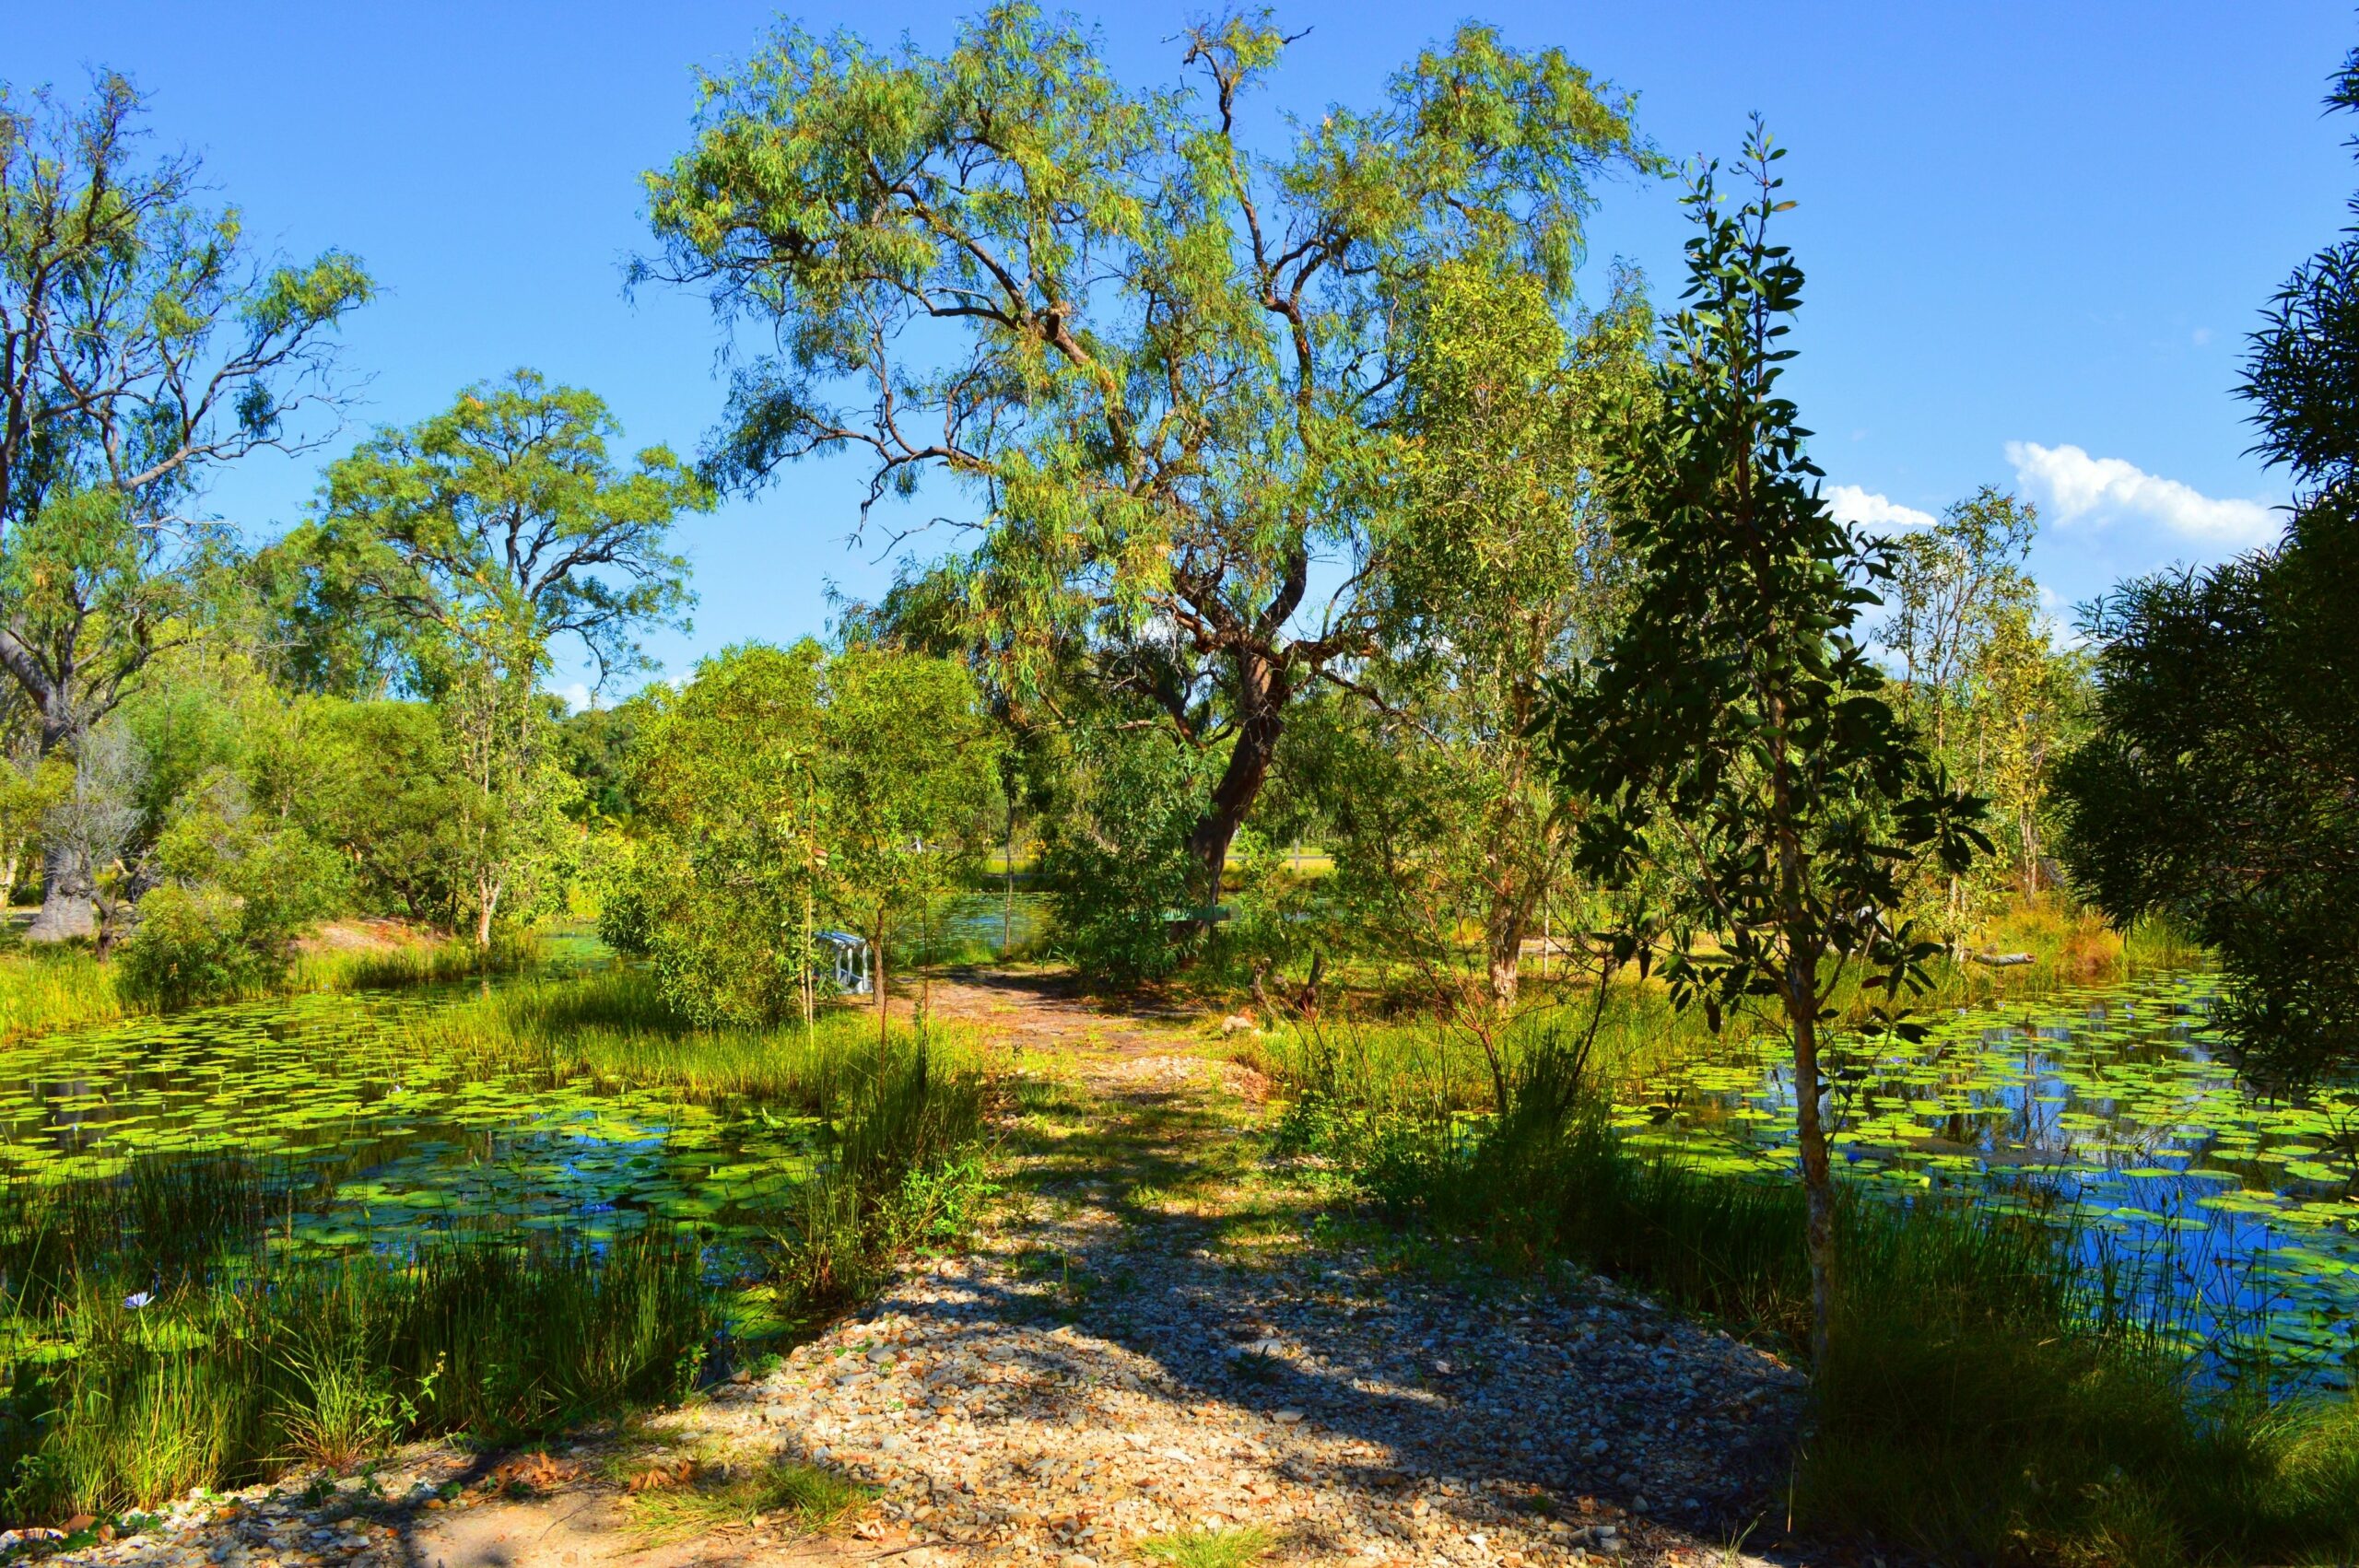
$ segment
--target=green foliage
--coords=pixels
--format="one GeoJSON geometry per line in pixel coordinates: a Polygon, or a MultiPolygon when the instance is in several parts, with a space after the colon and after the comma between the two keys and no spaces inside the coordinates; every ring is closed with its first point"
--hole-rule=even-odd
{"type": "MultiPolygon", "coordinates": [[[[1867,1538],[1943,1562],[2336,1562],[2359,1548],[2359,1407],[2343,1398],[2269,1403],[2244,1391],[2198,1388],[2170,1324],[2123,1315],[2077,1262],[2081,1241],[2068,1227],[1928,1199],[1906,1207],[1847,1192],[1831,1217],[1845,1266],[1834,1302],[1835,1329],[1814,1379],[1811,1437],[1798,1451],[1788,1503],[1797,1525],[1867,1538]]],[[[1566,1256],[1773,1345],[1796,1346],[1812,1332],[1813,1295],[1802,1192],[1774,1180],[1712,1173],[1626,1148],[1563,1036],[1520,1054],[1508,1115],[1469,1123],[1413,1076],[1448,1047],[1432,1036],[1345,1064],[1332,1051],[1280,1058],[1298,1094],[1285,1135],[1336,1163],[1351,1186],[1392,1213],[1520,1269],[1566,1256]]]]}
{"type": "Polygon", "coordinates": [[[316,840],[333,846],[349,864],[356,907],[449,929],[464,909],[465,838],[472,797],[441,716],[427,704],[392,700],[350,702],[323,697],[302,699],[295,706],[292,731],[252,763],[256,800],[300,823],[316,840]]]}
{"type": "Polygon", "coordinates": [[[969,881],[990,839],[1001,792],[998,771],[1001,736],[983,713],[974,679],[964,666],[952,661],[876,648],[852,647],[830,659],[826,668],[818,764],[827,852],[823,867],[827,903],[868,942],[875,956],[875,979],[881,1002],[889,947],[897,923],[921,919],[932,902],[969,881]]]}
{"type": "Polygon", "coordinates": [[[705,1024],[771,1023],[794,1010],[809,964],[804,928],[819,889],[817,860],[825,846],[819,765],[821,650],[808,641],[788,649],[745,644],[708,659],[676,696],[654,698],[635,751],[628,799],[640,839],[610,862],[600,931],[622,951],[647,954],[666,997],[682,1016],[705,1024]]]}
{"type": "Polygon", "coordinates": [[[809,931],[843,924],[869,941],[881,966],[898,930],[967,880],[990,833],[998,790],[998,732],[986,722],[971,676],[954,661],[878,649],[854,648],[829,657],[810,641],[787,649],[745,644],[706,661],[680,694],[654,698],[635,750],[630,799],[636,842],[610,860],[601,930],[628,951],[646,954],[682,1015],[705,1023],[760,1024],[797,1010],[810,963],[809,931]]]}
{"type": "Polygon", "coordinates": [[[1359,950],[1411,960],[1432,990],[1460,991],[1483,1008],[1512,1004],[1522,948],[1563,869],[1579,806],[1552,789],[1532,727],[1545,679],[1597,650],[1614,624],[1625,571],[1592,479],[1601,454],[1590,419],[1608,400],[1627,411],[1651,402],[1651,315],[1631,279],[1619,278],[1612,305],[1568,332],[1537,276],[1484,263],[1454,262],[1435,269],[1420,289],[1401,479],[1402,497],[1380,595],[1379,650],[1352,672],[1355,691],[1303,700],[1278,756],[1280,803],[1306,808],[1311,831],[1335,853],[1333,885],[1320,890],[1359,950]],[[1482,933],[1470,953],[1461,932],[1482,933]]]}
{"type": "Polygon", "coordinates": [[[1043,865],[1055,914],[1057,948],[1086,976],[1121,983],[1168,975],[1189,952],[1170,921],[1197,912],[1188,839],[1212,782],[1208,760],[1156,729],[1110,724],[1075,735],[1071,767],[1061,777],[1058,809],[1047,823],[1043,865]]]}
{"type": "Polygon", "coordinates": [[[634,699],[616,707],[590,707],[568,716],[557,723],[555,740],[566,771],[582,786],[574,809],[581,820],[593,823],[625,821],[632,810],[628,779],[628,758],[641,725],[646,721],[651,708],[644,699],[634,699]]]}
{"type": "Polygon", "coordinates": [[[1925,529],[1904,532],[1888,540],[1894,574],[1884,594],[1891,606],[1877,637],[1899,664],[1895,700],[1937,764],[1990,802],[2001,853],[1977,862],[1966,873],[1930,879],[1912,906],[1944,940],[1960,945],[2004,908],[2011,895],[2036,895],[2053,881],[2043,865],[2053,813],[2050,786],[2053,766],[2080,738],[2089,696],[2090,661],[2077,650],[2057,650],[2037,586],[2022,568],[2038,524],[2036,508],[1986,486],[1925,529]]]}
{"type": "MultiPolygon", "coordinates": [[[[604,671],[631,672],[643,662],[634,636],[644,626],[683,623],[686,561],[672,551],[670,533],[681,514],[710,509],[712,493],[664,447],[648,448],[627,468],[617,467],[607,450],[621,431],[602,399],[581,388],[549,387],[536,372],[520,369],[504,380],[468,387],[452,409],[405,429],[384,428],[329,469],[318,517],[281,546],[306,572],[320,607],[358,622],[434,631],[471,645],[490,637],[489,623],[523,630],[536,649],[559,638],[578,638],[604,671]]],[[[434,663],[450,652],[413,641],[410,678],[429,691],[441,684],[434,663]]]]}
{"type": "Polygon", "coordinates": [[[229,1488],[273,1476],[289,1461],[358,1457],[422,1433],[467,1432],[494,1442],[547,1433],[622,1403],[685,1393],[714,1326],[694,1243],[657,1230],[595,1248],[559,1240],[528,1246],[445,1245],[427,1248],[412,1262],[264,1263],[249,1290],[194,1283],[130,1305],[124,1292],[146,1285],[105,1266],[58,1281],[52,1329],[69,1333],[76,1353],[49,1362],[18,1361],[0,1420],[0,1470],[10,1516],[24,1518],[155,1507],[195,1487],[229,1488]]]}
{"type": "MultiPolygon", "coordinates": [[[[41,757],[77,756],[85,735],[138,685],[152,659],[192,637],[226,551],[221,529],[188,521],[186,505],[217,467],[259,449],[303,450],[308,411],[343,401],[329,339],[341,318],[370,298],[374,286],[355,258],[330,250],[306,264],[258,257],[245,240],[237,209],[205,210],[200,165],[189,155],[145,156],[140,96],[121,76],[97,75],[87,102],[68,108],[43,89],[23,98],[0,88],[0,313],[10,324],[0,399],[13,412],[0,432],[0,663],[32,715],[29,729],[41,757]]],[[[47,834],[43,937],[79,935],[110,846],[91,842],[87,821],[61,813],[47,834]]]]}
{"type": "Polygon", "coordinates": [[[1003,664],[1001,685],[1029,695],[1071,676],[1101,696],[1137,693],[1181,743],[1220,757],[1220,775],[1190,834],[1198,904],[1217,901],[1228,845],[1258,796],[1292,704],[1332,663],[1368,651],[1391,522],[1383,481],[1401,455],[1400,413],[1416,293],[1436,269],[1467,258],[1532,275],[1552,305],[1567,299],[1595,180],[1657,163],[1630,125],[1631,104],[1555,50],[1519,53],[1472,23],[1392,76],[1378,106],[1305,118],[1276,154],[1257,154],[1237,128],[1290,43],[1265,14],[1216,15],[1187,30],[1182,68],[1193,90],[1134,91],[1113,78],[1090,32],[1025,3],[974,17],[940,55],[784,29],[733,76],[710,82],[695,146],[646,181],[663,256],[640,273],[707,289],[721,312],[781,346],[738,370],[714,464],[730,481],[755,485],[803,457],[850,450],[870,469],[869,502],[910,500],[934,474],[971,492],[987,521],[979,548],[945,563],[922,604],[949,614],[1003,664]],[[1312,554],[1342,560],[1345,591],[1323,614],[1307,614],[1312,554]]]}
{"type": "Polygon", "coordinates": [[[649,448],[624,470],[607,453],[619,430],[602,400],[582,389],[547,386],[536,373],[521,369],[506,380],[466,389],[451,410],[405,429],[384,429],[331,467],[316,519],[283,541],[264,582],[295,641],[317,633],[329,639],[293,662],[339,680],[363,657],[393,658],[402,680],[437,703],[453,766],[469,786],[451,820],[458,849],[457,906],[474,918],[478,946],[490,947],[498,920],[527,918],[552,902],[558,865],[577,834],[581,781],[567,769],[547,707],[536,692],[554,638],[575,638],[607,673],[643,666],[636,635],[649,625],[685,625],[685,561],[670,550],[670,533],[681,513],[710,509],[711,491],[664,448],[649,448]]]}
{"type": "MultiPolygon", "coordinates": [[[[1922,965],[1937,949],[1892,919],[1904,899],[1907,863],[1931,851],[1952,872],[1990,846],[1975,825],[1982,802],[1952,791],[1887,701],[1884,681],[1850,632],[1889,564],[1827,511],[1792,404],[1777,392],[1803,277],[1787,249],[1769,240],[1769,221],[1785,207],[1772,166],[1783,154],[1756,125],[1744,155],[1756,194],[1733,213],[1723,208],[1709,169],[1686,198],[1696,222],[1684,309],[1671,322],[1654,414],[1622,422],[1608,459],[1616,539],[1639,563],[1630,610],[1608,649],[1579,679],[1558,682],[1546,718],[1567,793],[1592,805],[1580,823],[1579,862],[1609,885],[1663,875],[1663,898],[1616,938],[1617,957],[1649,962],[1667,930],[1661,965],[1676,1000],[1699,1002],[1715,1024],[1736,1006],[1774,1003],[1792,1033],[1799,1080],[1818,1083],[1818,1028],[1847,960],[1872,965],[1891,1001],[1928,982],[1922,965]]],[[[1832,1246],[1832,1188],[1817,1094],[1798,1096],[1802,1162],[1820,1305],[1813,1350],[1824,1352],[1832,1246]]]]}
{"type": "Polygon", "coordinates": [[[274,986],[287,978],[299,931],[337,907],[345,885],[345,866],[333,852],[300,831],[258,818],[233,788],[186,811],[165,835],[158,856],[169,881],[139,901],[139,924],[121,952],[121,988],[126,996],[166,1010],[274,986]]]}
{"type": "MultiPolygon", "coordinates": [[[[2291,468],[2298,488],[2293,525],[2283,544],[2206,570],[2166,574],[2126,583],[2099,606],[2089,629],[2098,645],[2096,732],[2060,770],[2068,860],[2081,887],[2118,923],[2167,915],[2219,956],[2227,984],[2222,1012],[2249,1072],[2266,1083],[2293,1086],[2359,1062],[2359,928],[2350,917],[2359,895],[2359,817],[2348,783],[2359,767],[2359,598],[2350,588],[2359,566],[2359,444],[2351,428],[2346,369],[2359,350],[2353,278],[2359,274],[2359,231],[2353,231],[2295,271],[2254,341],[2246,386],[2263,457],[2291,468]]],[[[2359,111],[2359,52],[2353,52],[2328,103],[2359,111]]]]}

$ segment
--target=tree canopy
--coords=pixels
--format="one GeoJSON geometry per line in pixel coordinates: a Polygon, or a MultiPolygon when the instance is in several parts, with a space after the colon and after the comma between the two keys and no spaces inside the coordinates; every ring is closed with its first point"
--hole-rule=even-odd
{"type": "MultiPolygon", "coordinates": [[[[212,469],[260,450],[302,451],[323,441],[347,390],[337,376],[332,330],[375,288],[358,259],[336,249],[301,263],[257,257],[236,208],[205,209],[200,162],[188,155],[148,156],[142,143],[142,97],[123,76],[101,74],[83,104],[0,93],[0,669],[35,711],[42,755],[64,751],[116,705],[159,649],[180,638],[202,607],[196,597],[223,544],[222,530],[188,508],[212,469]]],[[[46,903],[34,934],[57,938],[90,930],[91,870],[65,837],[53,836],[45,856],[46,903]]]]}
{"type": "Polygon", "coordinates": [[[803,456],[851,451],[869,466],[868,499],[938,503],[932,474],[961,493],[973,546],[947,563],[947,601],[1019,687],[1070,671],[1140,703],[1185,743],[1223,759],[1189,834],[1199,899],[1216,900],[1228,845],[1262,786],[1290,704],[1339,661],[1367,651],[1391,534],[1383,481],[1396,461],[1414,290],[1439,265],[1480,256],[1528,272],[1555,304],[1567,299],[1595,181],[1614,169],[1653,170],[1657,159],[1631,126],[1631,104],[1555,50],[1519,52],[1473,24],[1396,73],[1379,105],[1292,122],[1288,146],[1261,152],[1239,124],[1289,41],[1262,16],[1232,13],[1187,30],[1183,88],[1137,91],[1113,79],[1090,32],[1012,3],[973,19],[943,55],[786,29],[736,73],[710,81],[696,145],[647,182],[661,251],[640,273],[707,290],[720,317],[776,346],[741,361],[708,464],[723,479],[751,485],[803,456]],[[1334,589],[1313,603],[1313,561],[1324,559],[1334,589]]]}

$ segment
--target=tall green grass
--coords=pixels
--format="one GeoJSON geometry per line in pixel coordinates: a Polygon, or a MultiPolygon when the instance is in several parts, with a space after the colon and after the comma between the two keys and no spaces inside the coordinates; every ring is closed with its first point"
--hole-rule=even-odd
{"type": "Polygon", "coordinates": [[[0,1044],[60,1028],[109,1022],[139,1010],[117,991],[114,969],[100,962],[86,946],[26,947],[0,950],[0,1044]]]}
{"type": "MultiPolygon", "coordinates": [[[[2271,1400],[2257,1384],[2223,1388],[2199,1376],[2165,1297],[2122,1288],[2076,1269],[2070,1232],[2032,1219],[1929,1201],[1904,1207],[1847,1194],[1838,1210],[1839,1272],[1829,1360],[1815,1370],[1813,1424],[1796,1457],[1791,1506],[1798,1522],[1897,1545],[1938,1561],[2155,1564],[2350,1561],[2359,1553],[2359,1407],[2347,1398],[2271,1400]]],[[[1810,1298],[1800,1189],[1633,1155],[1612,1131],[1578,1036],[1561,1028],[1523,1042],[1506,1115],[1472,1122],[1447,1103],[1438,1073],[1388,1084],[1388,1061],[1407,1074],[1438,1057],[1386,1036],[1378,1051],[1297,1050],[1297,1093],[1284,1135],[1332,1157],[1364,1194],[1401,1221],[1477,1240],[1511,1265],[1567,1255],[1790,1351],[1806,1342],[1810,1298]]]]}
{"type": "Polygon", "coordinates": [[[693,1240],[653,1230],[595,1248],[562,1238],[523,1246],[440,1242],[413,1256],[281,1264],[257,1253],[241,1277],[141,1288],[129,1270],[100,1264],[77,1269],[48,1284],[45,1312],[13,1320],[8,1387],[0,1404],[0,1505],[12,1519],[150,1508],[194,1487],[238,1486],[304,1462],[339,1466],[414,1436],[461,1431],[492,1442],[544,1433],[623,1402],[684,1393],[702,1363],[716,1316],[693,1240]]]}
{"type": "Polygon", "coordinates": [[[515,973],[534,962],[537,945],[529,938],[512,938],[498,942],[487,953],[469,941],[455,939],[391,947],[307,952],[299,955],[281,984],[266,993],[386,989],[515,973]]]}
{"type": "MultiPolygon", "coordinates": [[[[29,945],[19,942],[0,949],[0,1044],[70,1027],[101,1024],[151,1011],[147,1003],[125,995],[118,983],[119,969],[82,944],[29,945]]],[[[254,1000],[293,992],[337,991],[395,987],[512,972],[531,961],[529,943],[509,943],[486,955],[469,942],[452,941],[380,950],[332,951],[300,954],[282,979],[231,1000],[254,1000]]]]}

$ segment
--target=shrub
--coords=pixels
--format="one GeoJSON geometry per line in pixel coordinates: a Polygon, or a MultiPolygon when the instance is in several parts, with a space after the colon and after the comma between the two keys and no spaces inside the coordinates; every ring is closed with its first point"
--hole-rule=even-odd
{"type": "Polygon", "coordinates": [[[1088,759],[1075,770],[1070,806],[1052,818],[1043,862],[1059,933],[1059,945],[1086,975],[1121,983],[1167,975],[1187,953],[1170,938],[1167,916],[1192,907],[1188,839],[1209,786],[1205,762],[1158,732],[1109,728],[1084,737],[1077,746],[1088,759]]]}
{"type": "Polygon", "coordinates": [[[139,904],[139,925],[120,953],[120,988],[127,997],[159,1008],[171,1009],[234,994],[271,979],[269,956],[248,942],[243,901],[219,886],[185,887],[168,885],[152,891],[139,904]]]}

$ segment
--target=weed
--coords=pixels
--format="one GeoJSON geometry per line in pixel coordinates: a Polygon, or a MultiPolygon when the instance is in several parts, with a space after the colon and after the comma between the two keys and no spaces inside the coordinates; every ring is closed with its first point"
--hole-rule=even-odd
{"type": "Polygon", "coordinates": [[[1136,1547],[1137,1555],[1149,1562],[1168,1564],[1171,1568],[1244,1568],[1266,1556],[1276,1545],[1270,1533],[1254,1526],[1183,1531],[1145,1539],[1136,1547]]]}

